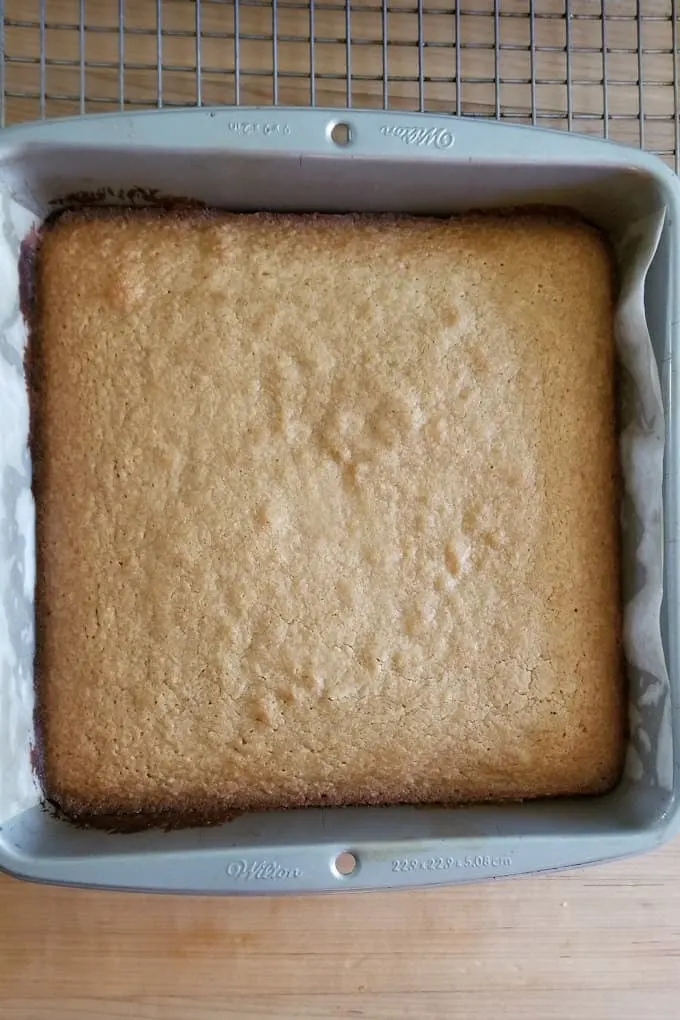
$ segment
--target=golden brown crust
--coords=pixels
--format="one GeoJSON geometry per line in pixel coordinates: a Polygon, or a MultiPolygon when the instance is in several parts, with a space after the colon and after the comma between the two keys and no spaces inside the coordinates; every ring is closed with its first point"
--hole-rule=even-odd
{"type": "Polygon", "coordinates": [[[455,220],[134,212],[63,216],[45,232],[38,261],[37,413],[39,683],[46,791],[70,815],[184,813],[213,819],[234,809],[311,804],[464,801],[600,792],[614,783],[622,763],[622,724],[611,266],[603,241],[589,226],[546,216],[468,217],[455,220]]]}

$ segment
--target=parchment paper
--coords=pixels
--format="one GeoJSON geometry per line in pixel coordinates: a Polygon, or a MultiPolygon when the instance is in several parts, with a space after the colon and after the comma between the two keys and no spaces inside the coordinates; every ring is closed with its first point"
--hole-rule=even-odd
{"type": "MultiPolygon", "coordinates": [[[[672,781],[672,740],[669,685],[661,641],[659,617],[662,595],[663,545],[662,479],[663,475],[664,420],[659,377],[645,320],[644,281],[660,238],[664,218],[663,213],[633,222],[614,244],[619,267],[620,289],[616,312],[616,335],[622,370],[621,452],[625,490],[622,512],[624,571],[624,643],[630,691],[630,739],[625,774],[630,781],[670,789],[672,781]]],[[[28,432],[28,402],[23,362],[28,333],[19,308],[18,263],[21,243],[39,220],[4,194],[1,207],[2,229],[0,240],[0,824],[40,801],[41,794],[32,769],[35,542],[28,432]]]]}

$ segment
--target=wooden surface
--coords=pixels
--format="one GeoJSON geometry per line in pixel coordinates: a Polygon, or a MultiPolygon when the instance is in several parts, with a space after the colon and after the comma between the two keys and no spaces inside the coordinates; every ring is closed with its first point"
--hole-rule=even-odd
{"type": "Polygon", "coordinates": [[[642,1020],[677,1020],[680,1016],[680,840],[646,857],[571,873],[422,892],[338,895],[331,897],[241,899],[153,896],[82,891],[31,885],[0,876],[0,1020],[224,1020],[278,1018],[318,1020],[342,1017],[489,1020],[642,1020]]]}
{"type": "Polygon", "coordinates": [[[680,840],[646,857],[564,874],[429,891],[294,898],[230,899],[93,892],[36,886],[0,877],[0,1017],[4,1020],[236,1020],[364,1018],[371,1020],[456,1020],[676,1020],[680,1015],[680,840]]]}
{"type": "MultiPolygon", "coordinates": [[[[423,892],[248,900],[129,895],[40,887],[0,877],[0,1017],[4,1020],[221,1020],[367,1018],[547,1020],[677,1020],[680,1016],[680,843],[646,857],[569,874],[423,892]]],[[[40,64],[20,62],[40,54],[40,28],[30,25],[39,4],[6,0],[5,13],[25,20],[5,33],[8,52],[21,59],[5,66],[8,120],[119,108],[122,82],[126,101],[156,105],[158,75],[137,65],[156,61],[155,3],[127,1],[128,25],[150,31],[126,37],[126,71],[90,65],[118,58],[117,33],[85,33],[82,70],[77,29],[46,30],[45,95],[41,95],[40,64]],[[78,95],[81,82],[91,99],[81,107],[78,95]]],[[[389,28],[390,106],[418,109],[417,17],[397,12],[401,0],[394,0],[389,28]]],[[[271,102],[271,11],[243,5],[241,31],[258,37],[244,43],[241,70],[253,72],[240,80],[241,102],[271,102]]],[[[493,17],[463,20],[463,112],[493,113],[494,88],[488,79],[490,51],[474,47],[493,41],[493,17]]],[[[346,98],[342,13],[322,9],[317,16],[316,36],[336,41],[317,44],[318,70],[337,70],[337,77],[318,79],[316,102],[342,106],[346,98]]],[[[165,41],[165,60],[176,69],[163,72],[163,101],[196,101],[195,40],[179,35],[165,41]]],[[[206,38],[204,56],[214,69],[205,74],[203,100],[230,103],[235,97],[233,39],[206,38]]],[[[584,51],[575,73],[593,78],[592,88],[578,87],[573,96],[574,127],[601,133],[603,121],[582,117],[602,112],[601,55],[584,51]]],[[[382,105],[381,66],[381,46],[354,46],[352,102],[362,106],[382,105]]],[[[530,119],[529,85],[512,83],[527,74],[527,53],[511,48],[501,54],[503,112],[520,120],[530,119]]],[[[279,70],[300,74],[280,79],[279,102],[310,102],[309,46],[281,42],[279,70]]],[[[661,119],[649,120],[646,145],[667,150],[674,145],[671,85],[648,87],[646,111],[661,119]]],[[[564,22],[547,19],[540,24],[538,74],[556,80],[565,77],[564,22]]],[[[652,21],[646,29],[645,80],[670,81],[669,23],[652,21]]],[[[613,111],[625,116],[609,124],[613,137],[638,142],[637,86],[629,83],[612,90],[613,111]]],[[[538,86],[537,99],[553,126],[566,126],[567,104],[564,84],[538,86]]],[[[423,100],[427,109],[453,110],[458,98],[454,81],[425,81],[423,100]]],[[[203,31],[234,32],[229,5],[204,5],[203,31]]],[[[435,78],[451,74],[453,50],[433,46],[426,54],[425,74],[435,78]]],[[[635,81],[638,60],[634,54],[611,53],[608,62],[611,79],[635,81]]],[[[165,26],[192,29],[194,4],[165,3],[165,26]]],[[[353,37],[380,40],[380,6],[377,13],[354,17],[353,37]]],[[[115,25],[118,3],[87,3],[88,18],[93,25],[115,25]]],[[[71,0],[47,0],[48,19],[68,22],[78,18],[79,5],[71,0]]],[[[425,38],[453,45],[450,21],[425,17],[425,38]]],[[[596,21],[574,22],[575,43],[598,46],[602,28],[596,21]]],[[[523,44],[527,22],[512,18],[502,24],[508,46],[523,44]]],[[[288,10],[282,32],[305,36],[309,14],[288,10]]],[[[608,45],[626,48],[631,32],[630,23],[611,22],[608,45]]],[[[645,0],[649,13],[664,13],[666,0],[645,0]]],[[[538,9],[564,9],[561,0],[541,0],[538,9]]],[[[469,0],[467,7],[489,10],[487,0],[469,0]]]]}

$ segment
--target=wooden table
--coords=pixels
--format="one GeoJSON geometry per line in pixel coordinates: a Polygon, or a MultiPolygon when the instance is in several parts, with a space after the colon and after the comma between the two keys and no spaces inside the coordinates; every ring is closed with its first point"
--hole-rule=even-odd
{"type": "Polygon", "coordinates": [[[107,893],[46,887],[0,878],[0,1017],[4,1020],[263,1020],[271,1018],[310,1020],[363,1017],[373,1020],[455,1020],[676,1020],[680,1015],[680,840],[646,857],[563,874],[428,891],[293,898],[238,899],[107,893]]]}

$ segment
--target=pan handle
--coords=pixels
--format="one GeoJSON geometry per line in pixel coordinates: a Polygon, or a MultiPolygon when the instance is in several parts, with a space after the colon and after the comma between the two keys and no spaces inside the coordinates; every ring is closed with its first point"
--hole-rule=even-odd
{"type": "Polygon", "coordinates": [[[117,113],[23,124],[0,131],[0,151],[16,144],[55,144],[99,149],[138,150],[275,152],[289,155],[342,157],[352,160],[360,158],[422,159],[453,162],[548,163],[653,165],[658,170],[663,165],[655,156],[599,139],[484,119],[389,111],[270,107],[205,107],[117,113]]]}

